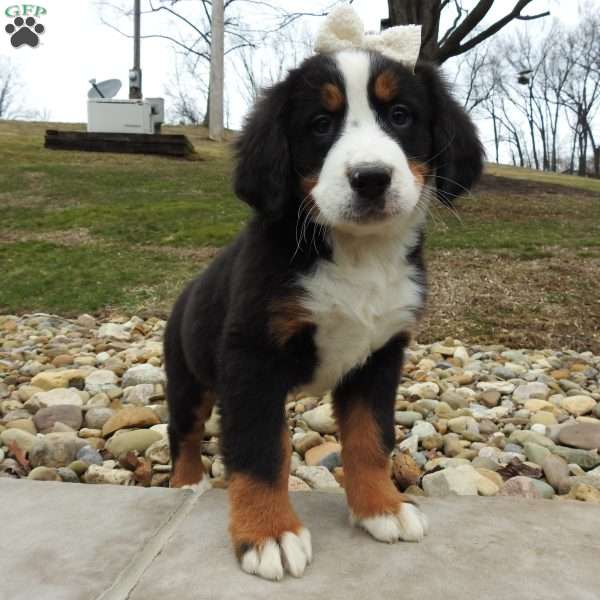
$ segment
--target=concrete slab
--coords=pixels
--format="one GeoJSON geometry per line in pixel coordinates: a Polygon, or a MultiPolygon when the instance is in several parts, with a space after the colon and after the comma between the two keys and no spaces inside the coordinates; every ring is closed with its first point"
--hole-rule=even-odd
{"type": "Polygon", "coordinates": [[[598,600],[600,596],[600,507],[571,502],[530,501],[507,498],[458,497],[443,499],[425,499],[420,503],[430,519],[432,533],[421,543],[381,544],[361,531],[348,526],[344,496],[339,494],[301,492],[292,495],[293,502],[305,524],[312,531],[314,560],[302,579],[287,577],[281,582],[271,583],[239,571],[225,535],[227,510],[225,493],[213,491],[203,497],[134,590],[130,600],[163,600],[168,597],[182,600],[277,599],[317,598],[352,600],[410,598],[512,600],[598,600]]]}
{"type": "Polygon", "coordinates": [[[343,494],[304,492],[291,495],[296,508],[313,535],[314,560],[303,579],[287,578],[275,584],[240,572],[227,538],[227,510],[226,493],[215,490],[199,498],[188,491],[4,480],[0,482],[0,599],[5,600],[189,600],[215,600],[269,598],[284,600],[292,598],[363,599],[427,598],[505,600],[598,600],[600,596],[600,507],[575,502],[518,500],[511,498],[467,498],[425,499],[421,503],[431,522],[432,531],[423,543],[387,545],[376,542],[366,534],[348,525],[343,494]]]}
{"type": "Polygon", "coordinates": [[[88,600],[99,597],[103,592],[111,587],[119,574],[158,533],[180,508],[188,496],[186,492],[157,488],[133,488],[103,485],[88,486],[76,484],[0,479],[0,600],[88,600]]]}

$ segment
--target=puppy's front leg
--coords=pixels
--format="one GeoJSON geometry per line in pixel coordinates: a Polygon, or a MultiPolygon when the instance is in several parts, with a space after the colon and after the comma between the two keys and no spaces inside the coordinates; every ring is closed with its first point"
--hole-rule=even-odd
{"type": "Polygon", "coordinates": [[[229,476],[230,530],[235,550],[243,570],[270,580],[281,580],[285,571],[296,577],[301,577],[313,557],[310,532],[302,526],[289,501],[288,484],[291,447],[285,419],[284,405],[287,391],[285,377],[280,370],[265,369],[270,363],[247,356],[233,363],[243,367],[235,372],[230,371],[231,378],[224,384],[223,409],[222,448],[229,476]]]}
{"type": "Polygon", "coordinates": [[[345,487],[352,520],[367,531],[377,540],[387,542],[422,540],[427,531],[427,521],[423,513],[403,495],[399,493],[391,480],[389,455],[394,445],[394,410],[396,389],[406,337],[400,336],[373,354],[364,366],[352,372],[334,392],[335,408],[341,435],[345,487]]]}

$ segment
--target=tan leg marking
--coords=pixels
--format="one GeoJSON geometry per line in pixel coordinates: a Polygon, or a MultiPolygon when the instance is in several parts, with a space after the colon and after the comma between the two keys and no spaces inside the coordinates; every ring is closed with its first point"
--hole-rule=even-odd
{"type": "Polygon", "coordinates": [[[406,498],[396,490],[390,476],[391,460],[382,447],[380,430],[371,411],[367,406],[357,403],[347,414],[338,417],[341,435],[345,487],[349,506],[355,518],[366,518],[387,513],[397,513],[406,498]]]}
{"type": "Polygon", "coordinates": [[[291,451],[289,433],[285,429],[282,437],[283,457],[280,473],[276,481],[272,484],[266,483],[254,477],[241,473],[234,473],[231,478],[228,489],[230,502],[230,531],[238,558],[250,546],[261,546],[263,542],[269,538],[278,540],[284,532],[289,531],[297,534],[302,526],[289,501],[288,488],[289,468],[291,451]]]}
{"type": "Polygon", "coordinates": [[[207,393],[203,397],[201,405],[196,413],[196,419],[192,431],[180,441],[179,454],[175,462],[171,479],[171,487],[177,488],[189,485],[195,485],[201,482],[205,476],[201,455],[202,443],[205,429],[204,424],[209,417],[216,400],[215,394],[207,393]]]}

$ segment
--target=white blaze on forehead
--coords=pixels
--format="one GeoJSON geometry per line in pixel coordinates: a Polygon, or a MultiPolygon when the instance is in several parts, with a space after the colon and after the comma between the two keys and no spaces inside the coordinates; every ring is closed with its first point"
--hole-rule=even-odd
{"type": "Polygon", "coordinates": [[[346,127],[354,127],[369,124],[376,124],[375,117],[369,104],[368,91],[368,85],[370,74],[370,58],[367,53],[358,51],[347,51],[339,53],[336,57],[336,63],[343,76],[348,109],[347,112],[346,127]]]}

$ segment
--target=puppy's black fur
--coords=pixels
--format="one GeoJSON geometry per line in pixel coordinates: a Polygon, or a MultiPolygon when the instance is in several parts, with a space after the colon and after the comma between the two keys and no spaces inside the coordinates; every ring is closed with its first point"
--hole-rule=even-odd
{"type": "MultiPolygon", "coordinates": [[[[278,480],[285,457],[280,438],[286,429],[284,406],[287,393],[309,383],[319,363],[315,342],[316,326],[307,318],[283,341],[273,335],[273,306],[287,301],[299,275],[310,272],[319,261],[333,260],[326,236],[313,236],[314,224],[309,220],[305,238],[314,242],[298,246],[298,213],[305,194],[303,178],[316,174],[342,130],[345,114],[343,109],[331,114],[332,128],[325,136],[311,132],[311,122],[323,109],[319,92],[327,82],[344,89],[344,82],[332,57],[319,55],[309,59],[266,93],[248,119],[236,147],[237,161],[233,183],[237,195],[255,209],[255,214],[234,242],[221,252],[206,271],[188,285],[175,304],[166,330],[165,349],[170,416],[169,433],[173,463],[180,459],[181,442],[196,431],[199,411],[208,392],[217,396],[222,415],[222,451],[229,474],[242,473],[269,484],[278,480]]],[[[384,70],[392,70],[397,81],[400,99],[414,114],[411,126],[398,131],[387,119],[388,106],[369,89],[369,99],[382,127],[401,145],[408,158],[435,170],[437,193],[442,202],[449,203],[474,183],[482,169],[482,150],[472,123],[451,96],[435,68],[420,63],[414,72],[375,53],[371,58],[371,81],[384,70]]],[[[343,416],[357,395],[368,405],[381,431],[383,447],[389,452],[394,444],[393,409],[400,364],[408,336],[399,331],[389,331],[389,341],[361,367],[348,374],[334,392],[337,414],[343,416]]],[[[425,282],[422,231],[407,260],[416,266],[419,278],[425,282]]]]}

